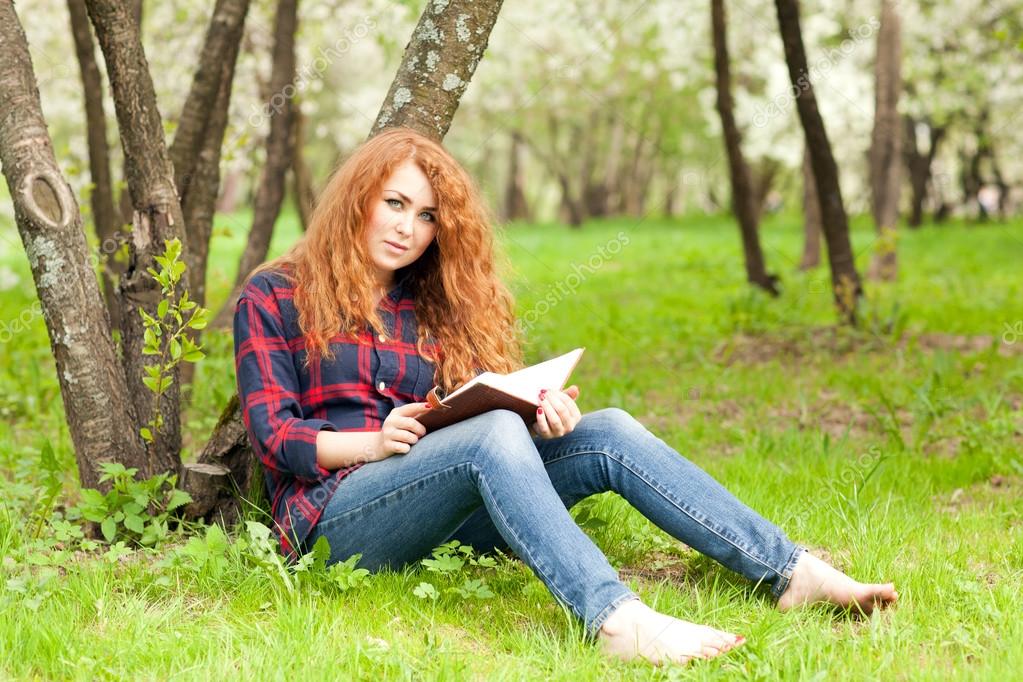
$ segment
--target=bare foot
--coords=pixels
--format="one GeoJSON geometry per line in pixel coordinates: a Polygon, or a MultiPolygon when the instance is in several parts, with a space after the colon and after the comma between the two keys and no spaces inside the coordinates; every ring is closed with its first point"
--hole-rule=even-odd
{"type": "Polygon", "coordinates": [[[780,610],[785,611],[800,605],[813,602],[827,602],[843,608],[853,606],[867,615],[876,607],[882,608],[897,601],[898,595],[892,583],[876,584],[859,583],[808,552],[804,552],[797,563],[788,587],[779,599],[777,606],[780,610]]]}
{"type": "Polygon", "coordinates": [[[668,662],[685,664],[692,658],[711,658],[744,643],[745,637],[680,620],[660,613],[647,606],[637,598],[623,603],[607,618],[597,636],[605,653],[627,661],[640,656],[657,665],[668,662]]]}

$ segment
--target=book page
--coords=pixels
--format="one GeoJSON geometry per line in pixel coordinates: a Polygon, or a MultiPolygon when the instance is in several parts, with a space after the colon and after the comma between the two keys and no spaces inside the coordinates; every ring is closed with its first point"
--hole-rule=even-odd
{"type": "Polygon", "coordinates": [[[506,375],[490,374],[485,383],[528,402],[538,405],[538,394],[541,389],[561,390],[583,353],[584,348],[578,348],[565,354],[506,375]]]}

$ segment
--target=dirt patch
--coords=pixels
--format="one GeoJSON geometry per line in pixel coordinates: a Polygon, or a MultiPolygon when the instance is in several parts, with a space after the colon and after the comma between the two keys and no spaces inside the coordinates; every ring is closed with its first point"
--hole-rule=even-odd
{"type": "Polygon", "coordinates": [[[675,555],[662,552],[653,552],[643,557],[643,565],[621,567],[618,571],[620,581],[626,582],[632,578],[644,581],[655,582],[666,581],[680,586],[688,583],[688,574],[689,570],[685,560],[675,555]]]}
{"type": "Polygon", "coordinates": [[[957,488],[950,493],[946,492],[936,495],[932,499],[940,511],[951,514],[958,514],[965,510],[970,510],[981,505],[1004,499],[1018,500],[1023,493],[1023,477],[995,475],[986,481],[976,483],[964,488],[957,488]]]}
{"type": "Polygon", "coordinates": [[[1004,339],[990,335],[963,335],[939,333],[925,333],[903,338],[895,342],[885,337],[843,327],[831,326],[827,327],[810,327],[760,335],[738,334],[721,342],[712,350],[711,357],[721,364],[728,366],[736,363],[757,364],[775,361],[786,362],[800,361],[813,356],[824,356],[834,360],[840,360],[865,352],[891,352],[897,349],[913,349],[928,352],[942,351],[969,354],[985,352],[993,348],[1001,357],[1023,356],[1023,339],[1009,344],[1004,339]]]}

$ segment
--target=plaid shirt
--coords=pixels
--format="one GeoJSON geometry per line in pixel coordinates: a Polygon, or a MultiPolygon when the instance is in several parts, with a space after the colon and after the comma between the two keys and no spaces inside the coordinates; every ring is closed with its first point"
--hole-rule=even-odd
{"type": "Polygon", "coordinates": [[[413,298],[401,280],[381,302],[379,308],[386,335],[374,333],[368,324],[358,337],[338,335],[329,340],[334,360],[313,359],[308,369],[303,368],[307,352],[293,301],[293,286],[281,272],[262,272],[251,278],[237,302],[234,319],[234,344],[238,391],[250,444],[263,463],[272,512],[283,555],[293,557],[312,530],[342,479],[365,463],[329,471],[316,462],[316,437],[320,430],[345,431],[379,431],[392,408],[411,402],[423,401],[434,384],[435,366],[416,351],[417,329],[413,298]]]}

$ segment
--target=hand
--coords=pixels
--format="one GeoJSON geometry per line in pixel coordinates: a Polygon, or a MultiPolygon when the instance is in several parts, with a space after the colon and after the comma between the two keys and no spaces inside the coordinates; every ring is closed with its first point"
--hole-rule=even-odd
{"type": "Polygon", "coordinates": [[[378,460],[385,459],[391,455],[408,453],[413,445],[422,437],[426,435],[426,428],[415,418],[430,409],[429,403],[418,402],[403,405],[395,408],[388,414],[376,439],[374,454],[378,460]]]}
{"type": "Polygon", "coordinates": [[[575,401],[580,392],[578,386],[573,385],[562,391],[541,390],[540,399],[540,407],[538,408],[536,421],[531,428],[534,434],[544,439],[549,439],[562,436],[572,431],[581,418],[581,413],[575,401]]]}

